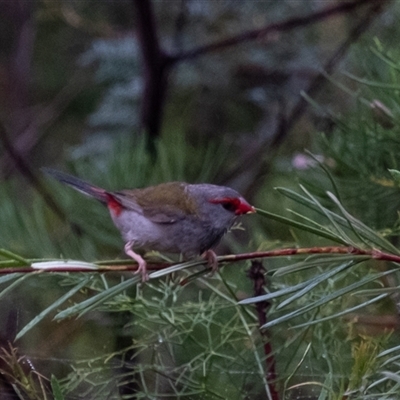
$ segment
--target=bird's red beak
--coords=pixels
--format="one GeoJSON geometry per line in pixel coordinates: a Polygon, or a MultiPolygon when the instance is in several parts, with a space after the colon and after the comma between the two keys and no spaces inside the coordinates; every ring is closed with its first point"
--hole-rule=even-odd
{"type": "Polygon", "coordinates": [[[256,211],[255,207],[251,206],[247,201],[242,198],[241,198],[239,203],[235,211],[235,214],[238,215],[248,214],[255,213],[256,211]]]}

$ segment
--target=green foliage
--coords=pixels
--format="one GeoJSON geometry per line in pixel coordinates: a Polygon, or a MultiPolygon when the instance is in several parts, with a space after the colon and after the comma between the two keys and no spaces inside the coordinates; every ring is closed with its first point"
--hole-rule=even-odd
{"type": "MultiPolygon", "coordinates": [[[[400,118],[400,99],[399,95],[400,79],[398,64],[398,54],[394,51],[386,51],[377,39],[372,49],[358,48],[356,54],[358,59],[364,61],[359,66],[357,74],[345,74],[348,81],[346,85],[335,80],[331,81],[352,98],[356,102],[357,112],[342,117],[326,111],[310,100],[317,109],[336,124],[330,132],[322,133],[319,144],[325,158],[325,166],[331,165],[330,172],[335,180],[343,202],[350,210],[377,229],[395,229],[394,223],[397,219],[397,211],[400,207],[399,189],[392,171],[400,169],[400,118]],[[349,88],[356,83],[356,89],[349,88]]],[[[331,190],[331,182],[322,176],[320,171],[308,176],[307,182],[318,195],[325,196],[324,191],[331,190]]]]}
{"type": "MultiPolygon", "coordinates": [[[[72,398],[107,399],[134,398],[223,399],[272,398],[270,390],[271,372],[267,364],[274,360],[277,372],[276,386],[284,399],[305,396],[323,399],[395,398],[399,389],[398,359],[400,350],[398,338],[390,333],[391,325],[383,325],[377,334],[372,331],[367,318],[384,315],[397,317],[399,264],[384,264],[373,255],[380,251],[398,257],[399,163],[399,99],[398,54],[386,52],[378,42],[372,51],[373,64],[366,63],[365,77],[347,74],[347,79],[362,89],[350,92],[349,84],[334,82],[353,98],[358,110],[345,116],[327,115],[334,123],[334,129],[323,134],[319,146],[324,156],[312,158],[318,167],[299,175],[304,184],[277,188],[276,195],[288,210],[271,212],[266,197],[258,196],[258,219],[272,220],[287,227],[296,246],[311,246],[322,251],[269,258],[265,261],[267,285],[264,295],[254,294],[246,277],[247,261],[228,263],[229,257],[219,259],[224,266],[216,276],[205,278],[201,260],[183,263],[152,273],[150,282],[141,286],[139,276],[129,274],[67,273],[21,275],[17,273],[0,278],[0,298],[30,304],[30,292],[47,285],[46,298],[37,305],[41,310],[33,316],[24,315],[15,337],[22,346],[31,340],[45,342],[48,327],[78,325],[78,331],[89,330],[87,342],[98,345],[98,354],[91,356],[84,352],[82,344],[70,350],[63,368],[53,371],[48,389],[56,400],[72,398]],[[348,253],[322,250],[326,247],[346,247],[348,253]],[[268,311],[266,322],[259,319],[266,307],[268,311]],[[266,353],[266,342],[272,345],[273,355],[266,353]],[[358,322],[359,317],[366,317],[366,324],[358,322]],[[90,332],[88,325],[95,322],[95,329],[90,332]]],[[[235,165],[237,150],[230,140],[207,140],[206,145],[185,136],[186,128],[173,122],[156,144],[158,157],[153,159],[146,147],[146,138],[127,134],[137,130],[138,93],[141,85],[135,40],[116,40],[96,41],[80,60],[85,64],[98,63],[97,80],[107,88],[103,100],[87,122],[96,133],[88,136],[87,143],[66,152],[66,168],[83,178],[108,188],[140,187],[163,181],[179,180],[215,182],[228,166],[235,165]]],[[[0,268],[19,267],[56,258],[65,266],[65,259],[78,258],[101,265],[119,262],[122,244],[104,209],[56,182],[46,180],[57,202],[81,231],[79,235],[56,218],[37,193],[14,202],[15,183],[1,183],[0,246],[0,268]]],[[[15,379],[19,393],[35,398],[46,398],[45,386],[21,369],[16,350],[12,349],[1,357],[12,369],[6,373],[15,379]]],[[[261,229],[246,231],[252,244],[268,247],[272,244],[261,223],[261,229]]],[[[180,78],[183,86],[187,85],[199,65],[190,65],[180,78]]],[[[191,13],[215,15],[198,2],[190,2],[191,13]]],[[[80,337],[67,332],[63,340],[80,341],[80,337]]],[[[241,245],[228,239],[226,249],[238,249],[241,245]]],[[[194,29],[185,45],[196,43],[196,33],[194,29]]],[[[273,4],[262,2],[256,6],[264,11],[273,4]]],[[[229,2],[224,11],[240,6],[238,2],[229,2]]],[[[293,55],[293,62],[305,55],[299,51],[293,55]]],[[[221,2],[207,5],[218,12],[221,2]]],[[[254,52],[254,59],[258,61],[264,52],[254,52]]],[[[287,54],[284,48],[277,51],[282,59],[287,54]]],[[[222,77],[227,73],[221,68],[216,73],[222,77]]],[[[283,247],[277,238],[273,248],[283,247]]],[[[248,96],[258,104],[253,92],[248,96]]],[[[233,23],[227,15],[226,25],[233,23]]]]}
{"type": "MultiPolygon", "coordinates": [[[[132,338],[131,345],[121,350],[119,354],[106,354],[100,358],[87,360],[87,367],[81,366],[70,374],[69,378],[60,382],[65,393],[84,390],[87,396],[109,396],[111,388],[129,381],[138,386],[134,396],[152,397],[164,389],[177,398],[241,398],[241,393],[258,393],[266,388],[261,336],[257,335],[257,321],[250,308],[238,305],[237,297],[242,287],[238,281],[221,277],[212,281],[200,279],[186,286],[180,286],[170,273],[192,267],[196,263],[186,263],[153,275],[173,277],[167,281],[157,280],[141,289],[131,290],[139,283],[139,278],[130,278],[115,284],[98,276],[71,276],[66,283],[71,289],[35,318],[19,334],[19,338],[35,327],[84,287],[93,292],[90,297],[55,314],[54,319],[60,320],[77,314],[80,318],[96,310],[106,313],[129,313],[131,322],[124,325],[125,334],[132,338]],[[131,359],[122,364],[131,372],[119,376],[108,362],[121,354],[130,354],[131,359]]],[[[285,377],[284,390],[288,393],[295,389],[298,383],[319,379],[326,374],[336,375],[339,367],[342,380],[330,382],[332,394],[346,387],[353,392],[368,393],[383,393],[381,387],[389,388],[387,393],[393,393],[390,371],[386,372],[387,377],[382,385],[376,384],[375,377],[382,364],[362,359],[364,342],[345,340],[345,326],[335,325],[336,318],[367,308],[371,312],[377,312],[382,301],[390,295],[391,290],[384,291],[379,283],[383,277],[397,273],[398,267],[375,273],[372,264],[366,262],[366,257],[350,254],[346,256],[324,255],[307,257],[283,268],[269,261],[270,287],[277,289],[267,296],[242,301],[241,304],[271,300],[270,321],[261,328],[271,332],[279,369],[286,372],[280,374],[281,379],[285,377]],[[358,373],[358,366],[352,362],[364,364],[364,374],[358,373]],[[360,292],[359,288],[369,288],[370,292],[360,292]],[[344,378],[353,374],[350,383],[344,378]],[[321,359],[321,345],[325,347],[321,359]],[[382,288],[376,294],[373,289],[382,288]]],[[[313,223],[319,230],[329,232],[339,241],[358,248],[369,246],[397,252],[389,242],[347,213],[332,194],[331,198],[341,210],[343,217],[321,205],[309,192],[305,191],[306,196],[288,194],[326,218],[327,222],[313,223]]],[[[4,252],[2,256],[21,264],[20,258],[4,252]]],[[[307,230],[307,226],[300,226],[293,220],[294,227],[307,230]]],[[[370,337],[368,346],[379,346],[370,337]]],[[[260,214],[271,216],[260,209],[260,214]]]]}

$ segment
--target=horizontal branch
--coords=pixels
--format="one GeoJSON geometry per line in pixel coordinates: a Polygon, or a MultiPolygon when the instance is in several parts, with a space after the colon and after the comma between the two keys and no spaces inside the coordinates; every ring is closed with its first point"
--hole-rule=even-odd
{"type": "MultiPolygon", "coordinates": [[[[398,263],[400,264],[400,255],[388,253],[375,249],[362,249],[349,246],[327,246],[325,247],[291,248],[278,249],[269,251],[244,253],[221,256],[217,257],[219,264],[234,263],[239,261],[269,258],[294,256],[325,255],[345,255],[362,256],[373,259],[398,263]]],[[[77,272],[81,273],[85,272],[96,273],[123,272],[136,272],[138,267],[134,260],[122,260],[113,265],[103,265],[104,262],[96,264],[99,268],[93,268],[74,266],[75,267],[68,266],[68,261],[64,260],[59,260],[60,266],[54,265],[55,260],[50,262],[54,263],[52,267],[34,268],[25,266],[15,266],[9,267],[11,261],[7,261],[7,267],[1,268],[6,262],[0,262],[0,274],[25,273],[54,273],[77,272]]],[[[150,271],[155,271],[164,269],[178,264],[174,263],[159,263],[149,262],[146,267],[150,271]]],[[[26,260],[28,264],[38,264],[36,259],[34,262],[26,260]]],[[[198,263],[199,265],[208,263],[204,260],[198,263]]],[[[41,263],[46,265],[46,262],[41,263]]]]}
{"type": "Polygon", "coordinates": [[[384,261],[400,262],[400,255],[390,254],[392,253],[386,253],[376,249],[362,249],[349,246],[327,246],[325,247],[293,248],[287,248],[261,252],[245,253],[234,255],[230,255],[218,257],[218,261],[230,262],[260,258],[281,257],[302,255],[325,254],[333,254],[363,256],[384,261]]]}

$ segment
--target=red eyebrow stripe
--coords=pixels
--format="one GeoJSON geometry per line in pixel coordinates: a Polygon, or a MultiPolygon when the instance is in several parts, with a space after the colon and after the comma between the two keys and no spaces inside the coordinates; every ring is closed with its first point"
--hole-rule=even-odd
{"type": "Polygon", "coordinates": [[[209,202],[216,204],[232,204],[235,206],[239,206],[240,202],[241,201],[237,198],[233,198],[226,197],[222,198],[217,198],[209,200],[209,202]]]}

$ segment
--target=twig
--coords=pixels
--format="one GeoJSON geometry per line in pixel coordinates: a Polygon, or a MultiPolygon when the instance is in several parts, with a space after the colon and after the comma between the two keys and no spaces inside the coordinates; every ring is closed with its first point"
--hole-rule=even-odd
{"type": "Polygon", "coordinates": [[[47,398],[45,393],[50,393],[50,386],[47,379],[38,372],[31,360],[27,357],[20,354],[19,349],[13,346],[11,342],[6,343],[5,338],[0,338],[0,372],[1,380],[6,386],[6,392],[10,396],[3,397],[4,393],[2,387],[2,398],[27,398],[32,399],[47,398]]]}
{"type": "Polygon", "coordinates": [[[261,252],[244,253],[235,255],[230,255],[218,257],[218,261],[229,262],[262,258],[296,256],[302,255],[323,254],[336,254],[347,255],[364,256],[375,259],[400,263],[400,255],[390,254],[392,253],[386,253],[376,249],[362,249],[349,246],[327,246],[323,247],[295,248],[287,248],[261,252]]]}
{"type": "Polygon", "coordinates": [[[382,3],[375,0],[358,0],[360,1],[342,2],[338,6],[329,7],[324,10],[304,16],[291,18],[280,22],[273,23],[265,27],[243,33],[239,35],[206,45],[190,51],[184,52],[173,57],[173,62],[176,62],[191,59],[207,53],[215,51],[242,43],[261,38],[271,33],[279,31],[288,31],[300,27],[320,22],[328,18],[341,14],[348,13],[358,8],[371,3],[377,5],[382,3]]]}
{"type": "MultiPolygon", "coordinates": [[[[272,158],[259,157],[263,154],[278,154],[277,150],[295,125],[303,116],[308,106],[308,104],[304,98],[300,97],[287,118],[278,117],[275,132],[262,141],[254,150],[245,155],[243,159],[239,160],[236,167],[234,167],[224,179],[224,182],[238,175],[245,165],[253,164],[262,158],[265,160],[258,165],[258,170],[252,180],[252,184],[244,194],[251,198],[251,193],[255,191],[257,186],[261,184],[263,180],[270,168],[272,158]]],[[[325,80],[325,73],[332,73],[338,64],[347,53],[350,47],[368,28],[381,10],[388,1],[388,0],[380,2],[372,1],[364,1],[349,3],[342,3],[335,7],[323,11],[324,18],[340,13],[351,11],[346,6],[350,6],[354,7],[371,3],[370,7],[366,13],[351,30],[348,36],[337,48],[333,54],[326,62],[322,68],[322,72],[318,74],[313,78],[304,92],[311,96],[317,95],[323,87],[325,80]]],[[[319,19],[315,19],[310,16],[311,20],[315,22],[319,19]]]]}
{"type": "MultiPolygon", "coordinates": [[[[102,266],[96,269],[81,268],[75,267],[56,267],[52,268],[40,269],[28,267],[20,267],[0,268],[0,275],[5,274],[20,273],[24,274],[29,273],[35,273],[39,274],[48,273],[65,273],[69,272],[73,273],[77,272],[82,273],[84,272],[89,273],[96,273],[119,272],[137,272],[137,265],[127,265],[129,264],[121,266],[102,266]]],[[[152,271],[167,268],[173,264],[148,264],[147,269],[152,271]]],[[[60,265],[65,261],[60,260],[60,265]]]]}
{"type": "MultiPolygon", "coordinates": [[[[338,47],[331,57],[328,59],[323,68],[323,72],[319,73],[311,82],[305,91],[309,96],[313,96],[319,92],[326,79],[326,73],[331,74],[336,67],[346,54],[352,44],[356,42],[360,37],[368,28],[388,1],[384,1],[376,2],[372,1],[372,4],[365,16],[362,17],[358,24],[353,27],[348,36],[338,47]]],[[[299,119],[300,119],[308,105],[305,99],[301,97],[286,122],[286,130],[289,131],[299,119]]],[[[282,140],[279,134],[274,139],[272,146],[276,146],[280,144],[282,140]]]]}
{"type": "MultiPolygon", "coordinates": [[[[87,87],[88,77],[80,71],[79,71],[70,78],[68,85],[64,86],[54,97],[50,103],[39,107],[27,108],[27,112],[31,117],[24,127],[21,132],[13,132],[14,139],[12,143],[14,150],[18,153],[21,158],[28,158],[30,153],[44,138],[48,132],[48,128],[59,118],[70,104],[73,99],[87,87]]],[[[4,176],[8,177],[16,166],[16,162],[9,163],[10,155],[5,154],[0,160],[0,165],[2,165],[4,176]]]]}
{"type": "MultiPolygon", "coordinates": [[[[30,85],[32,69],[32,59],[36,29],[34,17],[34,2],[21,1],[5,2],[0,3],[0,11],[3,21],[7,21],[5,26],[12,27],[12,36],[7,41],[10,50],[6,52],[7,56],[5,60],[3,73],[5,74],[3,78],[2,95],[4,98],[2,104],[5,108],[4,118],[7,118],[7,124],[10,130],[14,135],[18,135],[22,129],[25,129],[32,117],[32,110],[28,107],[30,95],[29,85],[30,85]]],[[[37,135],[37,130],[34,125],[30,126],[33,135],[37,135]]]]}
{"type": "MultiPolygon", "coordinates": [[[[220,264],[233,263],[240,261],[268,258],[295,256],[305,256],[318,254],[321,255],[348,255],[364,257],[367,259],[374,259],[382,261],[394,262],[400,264],[400,255],[383,252],[377,249],[363,249],[350,246],[327,246],[325,247],[291,248],[286,248],[260,252],[253,252],[220,256],[216,258],[220,264]]],[[[23,273],[39,273],[48,272],[52,273],[69,272],[79,272],[100,273],[113,272],[136,271],[138,267],[133,260],[121,260],[124,264],[116,263],[116,265],[101,265],[96,269],[63,266],[66,260],[60,260],[60,267],[41,269],[26,267],[26,263],[31,264],[39,260],[31,260],[27,259],[24,266],[18,267],[23,262],[16,260],[12,260],[0,261],[0,274],[23,273]]],[[[146,268],[150,271],[163,269],[178,264],[174,263],[148,263],[146,268]]],[[[205,264],[208,262],[204,260],[198,264],[205,264]]]]}
{"type": "MultiPolygon", "coordinates": [[[[277,380],[276,367],[276,362],[272,348],[270,337],[268,329],[265,329],[260,332],[264,340],[264,350],[266,366],[266,379],[268,383],[269,390],[272,400],[279,400],[279,394],[276,389],[274,384],[277,380]]],[[[265,295],[265,289],[266,284],[265,273],[266,271],[261,261],[252,261],[251,266],[247,274],[253,283],[253,287],[254,297],[265,295]]],[[[267,310],[270,304],[266,301],[256,302],[255,305],[258,317],[259,328],[267,323],[267,310]]]]}
{"type": "MultiPolygon", "coordinates": [[[[54,200],[53,197],[37,176],[33,171],[28,162],[16,151],[11,143],[8,138],[7,132],[4,126],[0,120],[0,140],[5,150],[13,161],[14,161],[17,168],[26,179],[36,190],[42,197],[47,204],[59,218],[63,221],[68,221],[68,219],[64,212],[54,200]]],[[[71,223],[71,227],[76,233],[80,233],[83,231],[76,225],[71,223]]]]}
{"type": "Polygon", "coordinates": [[[154,15],[151,0],[131,0],[137,14],[137,31],[143,59],[144,71],[144,89],[142,102],[141,119],[142,124],[152,140],[159,135],[161,127],[163,110],[167,93],[170,68],[177,63],[195,58],[205,54],[260,38],[274,32],[291,30],[303,26],[319,22],[337,15],[350,12],[367,4],[372,3],[376,4],[376,0],[362,0],[350,2],[344,2],[324,10],[301,17],[297,17],[274,23],[262,28],[242,33],[242,34],[200,47],[189,51],[171,55],[161,48],[158,38],[154,15]]]}

